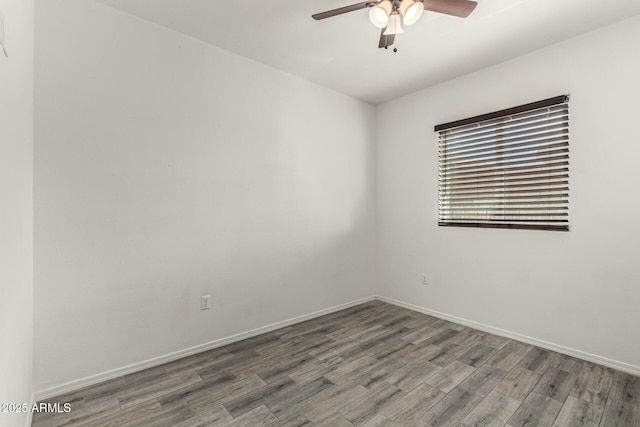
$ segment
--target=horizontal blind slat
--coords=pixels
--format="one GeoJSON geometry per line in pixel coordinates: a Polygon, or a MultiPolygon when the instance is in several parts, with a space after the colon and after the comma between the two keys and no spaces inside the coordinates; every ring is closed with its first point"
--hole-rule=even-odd
{"type": "Polygon", "coordinates": [[[477,134],[472,133],[455,139],[445,138],[447,142],[447,146],[452,149],[459,149],[463,147],[474,146],[487,141],[498,140],[504,141],[505,143],[528,135],[556,133],[563,133],[568,127],[568,121],[562,119],[556,124],[545,126],[536,125],[536,126],[531,125],[526,127],[522,126],[517,130],[514,129],[512,132],[498,132],[494,130],[481,132],[477,134]]]}
{"type": "Polygon", "coordinates": [[[528,171],[533,171],[550,170],[555,167],[558,170],[563,167],[567,167],[569,164],[568,160],[561,160],[554,162],[550,162],[543,165],[512,165],[511,167],[497,168],[490,168],[479,171],[470,170],[469,171],[448,172],[444,175],[441,171],[440,176],[447,176],[450,179],[465,178],[476,175],[479,176],[494,175],[497,173],[514,174],[521,173],[525,173],[528,171]]]}

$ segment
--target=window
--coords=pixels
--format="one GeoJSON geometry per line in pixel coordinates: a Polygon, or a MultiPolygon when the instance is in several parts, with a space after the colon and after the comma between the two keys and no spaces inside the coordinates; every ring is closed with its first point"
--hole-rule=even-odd
{"type": "Polygon", "coordinates": [[[439,137],[439,226],[449,226],[515,228],[569,231],[569,116],[568,95],[553,98],[517,107],[436,126],[435,130],[439,137]]]}

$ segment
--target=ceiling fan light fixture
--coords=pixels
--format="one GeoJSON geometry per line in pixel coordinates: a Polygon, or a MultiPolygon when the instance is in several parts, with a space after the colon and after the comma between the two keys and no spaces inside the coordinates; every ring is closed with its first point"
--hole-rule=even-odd
{"type": "Polygon", "coordinates": [[[403,34],[404,32],[402,26],[402,21],[399,13],[396,11],[389,16],[389,21],[386,29],[383,34],[386,35],[390,35],[403,34]]]}
{"type": "Polygon", "coordinates": [[[422,1],[407,0],[403,0],[400,6],[400,11],[402,14],[403,18],[402,20],[403,24],[408,26],[413,24],[418,21],[421,16],[424,9],[424,5],[422,1]]]}
{"type": "Polygon", "coordinates": [[[377,5],[371,8],[369,15],[371,21],[373,25],[379,28],[384,28],[388,25],[389,21],[389,15],[391,14],[393,7],[392,3],[388,0],[384,0],[377,5]]]}

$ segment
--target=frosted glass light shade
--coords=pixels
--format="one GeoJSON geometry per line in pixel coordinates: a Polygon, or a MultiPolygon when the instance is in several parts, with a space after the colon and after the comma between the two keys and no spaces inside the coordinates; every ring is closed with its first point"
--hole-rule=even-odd
{"type": "Polygon", "coordinates": [[[401,18],[399,13],[395,12],[395,13],[389,16],[389,21],[386,29],[383,34],[388,35],[403,34],[404,32],[402,26],[401,18]]]}
{"type": "Polygon", "coordinates": [[[389,21],[389,16],[392,10],[393,6],[389,0],[384,0],[379,4],[371,8],[369,15],[371,21],[373,25],[379,28],[383,28],[387,26],[389,21]]]}
{"type": "Polygon", "coordinates": [[[400,6],[400,10],[403,16],[403,24],[408,26],[414,24],[421,16],[424,9],[423,1],[403,0],[400,6]]]}

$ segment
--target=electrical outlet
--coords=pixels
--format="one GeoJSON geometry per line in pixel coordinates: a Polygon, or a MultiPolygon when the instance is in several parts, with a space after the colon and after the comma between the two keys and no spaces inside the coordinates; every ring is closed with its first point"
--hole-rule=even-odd
{"type": "Polygon", "coordinates": [[[428,286],[426,285],[430,284],[428,282],[427,276],[425,275],[423,275],[421,281],[422,285],[428,286]]]}
{"type": "Polygon", "coordinates": [[[201,310],[206,310],[211,308],[211,296],[209,295],[203,295],[205,296],[201,296],[201,310]]]}

